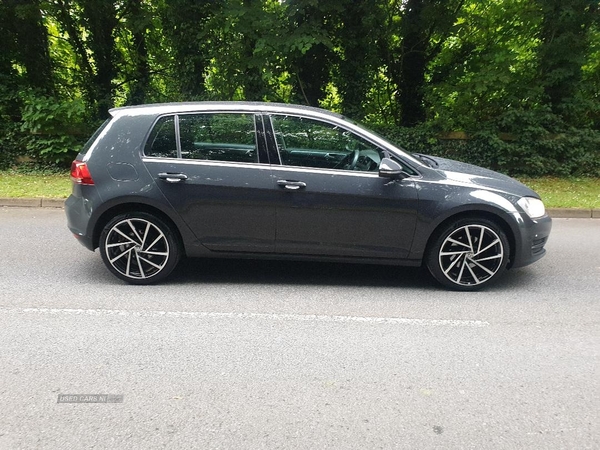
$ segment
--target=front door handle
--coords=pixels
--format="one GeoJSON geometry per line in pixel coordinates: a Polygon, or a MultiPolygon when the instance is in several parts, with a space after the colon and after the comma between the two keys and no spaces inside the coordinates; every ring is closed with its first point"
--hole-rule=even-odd
{"type": "Polygon", "coordinates": [[[185,180],[188,178],[186,174],[180,173],[159,173],[158,176],[160,179],[164,180],[169,183],[177,183],[185,180]]]}
{"type": "Polygon", "coordinates": [[[279,186],[289,190],[297,190],[306,188],[306,183],[301,181],[278,180],[277,180],[277,183],[279,186]]]}

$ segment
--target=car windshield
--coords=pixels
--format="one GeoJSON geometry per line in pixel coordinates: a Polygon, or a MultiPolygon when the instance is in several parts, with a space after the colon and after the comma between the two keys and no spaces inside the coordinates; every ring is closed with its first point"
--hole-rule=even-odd
{"type": "Polygon", "coordinates": [[[408,151],[401,145],[395,142],[393,142],[387,137],[377,132],[363,124],[347,117],[343,116],[344,120],[354,125],[364,131],[384,141],[394,148],[398,150],[404,154],[425,165],[429,167],[436,167],[437,165],[434,161],[429,158],[425,159],[423,155],[416,153],[412,153],[408,151]]]}

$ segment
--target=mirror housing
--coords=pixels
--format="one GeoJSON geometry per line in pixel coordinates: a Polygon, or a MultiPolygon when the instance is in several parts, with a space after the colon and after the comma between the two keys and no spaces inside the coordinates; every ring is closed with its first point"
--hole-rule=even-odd
{"type": "Polygon", "coordinates": [[[394,179],[403,179],[408,177],[408,174],[405,173],[401,165],[395,161],[389,158],[382,158],[379,168],[379,176],[382,177],[394,179]]]}

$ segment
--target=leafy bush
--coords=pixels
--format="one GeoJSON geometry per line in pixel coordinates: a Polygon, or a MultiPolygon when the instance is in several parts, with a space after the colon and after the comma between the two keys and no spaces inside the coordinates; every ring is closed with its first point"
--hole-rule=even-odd
{"type": "Polygon", "coordinates": [[[12,89],[0,82],[0,170],[5,169],[14,164],[18,155],[22,153],[20,128],[18,120],[18,113],[19,109],[17,96],[12,89]]]}
{"type": "Polygon", "coordinates": [[[7,121],[0,117],[0,170],[6,169],[14,164],[21,152],[20,151],[19,143],[21,138],[17,124],[7,121]]]}
{"type": "Polygon", "coordinates": [[[460,140],[440,139],[440,134],[429,125],[424,125],[410,129],[398,127],[378,126],[374,128],[389,139],[410,152],[424,153],[472,163],[514,176],[583,176],[600,177],[600,131],[591,129],[578,129],[555,124],[544,124],[539,117],[527,120],[520,114],[512,118],[513,126],[498,126],[494,124],[483,124],[482,130],[469,135],[467,139],[460,140]],[[551,133],[548,128],[560,131],[551,133]]]}
{"type": "Polygon", "coordinates": [[[436,132],[426,125],[410,128],[401,127],[392,125],[376,125],[370,124],[369,127],[382,135],[391,142],[397,145],[410,153],[434,154],[440,156],[442,146],[436,132]]]}
{"type": "Polygon", "coordinates": [[[86,137],[85,112],[85,105],[83,101],[77,100],[59,100],[52,97],[42,96],[29,92],[23,96],[22,119],[20,131],[24,133],[24,142],[27,154],[41,162],[54,164],[62,166],[68,164],[75,156],[86,137]]]}

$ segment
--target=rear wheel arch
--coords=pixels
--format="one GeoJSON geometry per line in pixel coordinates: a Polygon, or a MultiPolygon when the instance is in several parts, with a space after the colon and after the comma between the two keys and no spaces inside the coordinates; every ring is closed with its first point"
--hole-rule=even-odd
{"type": "Polygon", "coordinates": [[[144,203],[128,202],[115,205],[101,213],[95,224],[93,234],[93,247],[98,249],[101,233],[105,226],[114,218],[120,215],[129,213],[140,212],[151,214],[165,223],[169,228],[178,241],[180,249],[185,255],[185,248],[183,239],[179,228],[172,218],[158,208],[144,203]]]}

